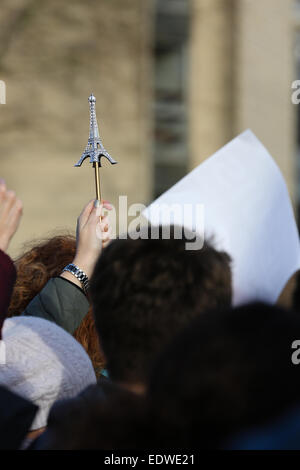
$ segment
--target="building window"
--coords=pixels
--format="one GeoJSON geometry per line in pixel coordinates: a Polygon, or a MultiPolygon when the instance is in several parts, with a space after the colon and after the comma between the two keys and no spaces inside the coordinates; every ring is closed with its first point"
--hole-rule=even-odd
{"type": "Polygon", "coordinates": [[[155,37],[155,92],[154,113],[155,125],[154,144],[153,148],[155,173],[154,196],[157,197],[175,183],[186,174],[188,166],[187,109],[187,88],[188,60],[187,53],[189,25],[189,0],[156,0],[155,37]]]}

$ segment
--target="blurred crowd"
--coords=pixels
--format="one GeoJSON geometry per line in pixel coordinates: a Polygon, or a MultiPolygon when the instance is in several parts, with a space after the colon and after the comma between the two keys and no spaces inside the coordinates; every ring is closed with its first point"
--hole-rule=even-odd
{"type": "Polygon", "coordinates": [[[170,240],[160,236],[110,240],[110,229],[107,214],[111,207],[108,202],[91,201],[85,206],[77,220],[76,238],[67,234],[32,242],[14,262],[7,254],[9,244],[18,227],[22,214],[22,203],[1,179],[0,189],[0,448],[32,450],[133,449],[300,449],[300,372],[292,355],[297,353],[292,347],[295,340],[300,339],[299,288],[297,284],[290,309],[258,302],[236,307],[232,307],[232,261],[227,253],[218,251],[211,241],[205,241],[202,249],[195,251],[185,250],[185,244],[192,236],[182,229],[182,237],[178,238],[178,227],[172,226],[170,240]]]}

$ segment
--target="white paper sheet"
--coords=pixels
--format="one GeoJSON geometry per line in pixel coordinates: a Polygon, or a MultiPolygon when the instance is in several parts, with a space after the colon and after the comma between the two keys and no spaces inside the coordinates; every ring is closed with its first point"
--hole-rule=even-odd
{"type": "MultiPolygon", "coordinates": [[[[159,210],[162,204],[169,206],[175,203],[180,205],[191,204],[193,208],[200,204],[204,204],[204,227],[206,239],[214,235],[214,246],[228,252],[232,258],[233,280],[233,301],[236,306],[256,299],[272,303],[276,301],[287,281],[300,267],[300,249],[299,236],[286,184],[278,167],[266,149],[251,131],[247,130],[200,165],[150,205],[143,214],[153,225],[168,225],[169,219],[159,210]]],[[[186,216],[180,221],[177,216],[172,221],[195,230],[195,218],[186,216]]],[[[201,232],[201,227],[197,226],[197,231],[201,232]]]]}

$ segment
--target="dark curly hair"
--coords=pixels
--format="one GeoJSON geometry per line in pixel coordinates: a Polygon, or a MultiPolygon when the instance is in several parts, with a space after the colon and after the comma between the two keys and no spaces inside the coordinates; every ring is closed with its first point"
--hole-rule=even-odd
{"type": "MultiPolygon", "coordinates": [[[[232,297],[230,259],[226,253],[217,251],[210,244],[205,243],[202,249],[195,251],[186,251],[186,242],[191,240],[183,234],[182,239],[176,239],[173,234],[170,239],[118,239],[112,242],[101,255],[96,265],[91,281],[90,291],[97,328],[111,378],[121,382],[136,384],[144,382],[148,375],[153,360],[170,339],[193,318],[208,310],[230,306],[232,297]]],[[[171,233],[176,233],[177,227],[172,227],[171,233]]]]}
{"type": "MultiPolygon", "coordinates": [[[[27,245],[24,253],[14,262],[17,270],[17,280],[14,289],[12,298],[8,312],[8,317],[20,315],[32,299],[40,292],[51,277],[59,276],[63,268],[73,260],[76,248],[76,240],[73,236],[67,235],[59,235],[39,242],[34,241],[27,245]]],[[[90,357],[97,375],[99,375],[104,366],[104,360],[100,350],[98,337],[91,307],[88,313],[80,325],[74,333],[75,338],[84,348],[90,357]]]]}

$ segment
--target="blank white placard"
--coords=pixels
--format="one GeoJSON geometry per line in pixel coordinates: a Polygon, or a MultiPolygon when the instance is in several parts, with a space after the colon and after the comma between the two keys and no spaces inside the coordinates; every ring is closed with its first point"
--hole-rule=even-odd
{"type": "MultiPolygon", "coordinates": [[[[193,208],[202,204],[204,208],[204,231],[206,240],[213,235],[216,248],[227,251],[232,259],[234,306],[254,300],[260,300],[272,303],[276,301],[287,281],[300,267],[300,251],[299,236],[287,187],[280,170],[266,149],[251,131],[247,130],[230,142],[177,183],[149,206],[142,214],[154,225],[170,223],[169,218],[159,208],[163,206],[191,204],[193,208]]],[[[192,230],[196,228],[194,218],[186,216],[186,212],[181,224],[192,230]]],[[[173,222],[180,223],[176,216],[173,222]]],[[[202,227],[196,227],[199,232],[202,227]]]]}

